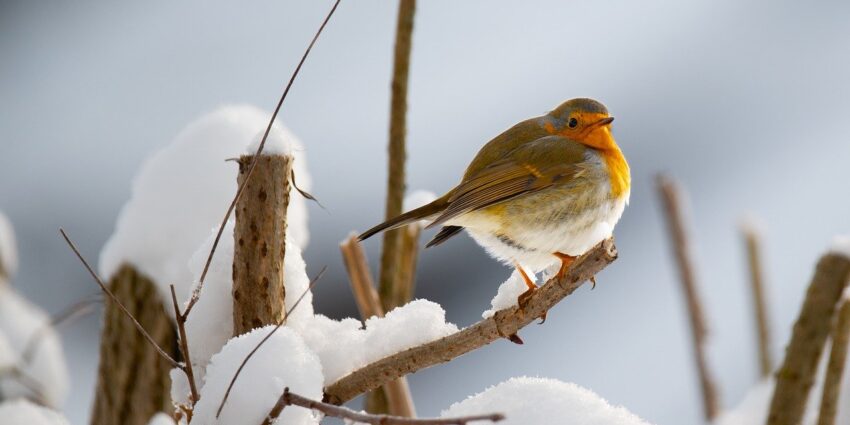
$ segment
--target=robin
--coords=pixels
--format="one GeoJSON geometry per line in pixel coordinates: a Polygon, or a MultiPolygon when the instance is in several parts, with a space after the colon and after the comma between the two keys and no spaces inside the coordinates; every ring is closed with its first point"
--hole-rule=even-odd
{"type": "Polygon", "coordinates": [[[574,259],[611,235],[628,202],[630,194],[630,171],[626,160],[611,133],[611,124],[614,119],[600,102],[585,97],[567,101],[545,115],[520,122],[489,141],[478,153],[468,167],[460,184],[433,202],[400,215],[376,226],[359,236],[363,240],[382,231],[396,228],[418,220],[432,220],[427,227],[443,226],[426,247],[435,246],[465,230],[495,258],[518,269],[529,289],[519,299],[520,305],[537,288],[524,269],[529,269],[536,273],[560,261],[558,277],[563,277],[574,259]]]}

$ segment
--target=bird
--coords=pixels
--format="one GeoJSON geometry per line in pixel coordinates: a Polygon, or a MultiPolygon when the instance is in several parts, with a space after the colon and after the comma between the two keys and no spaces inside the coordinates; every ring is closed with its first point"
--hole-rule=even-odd
{"type": "Polygon", "coordinates": [[[358,235],[361,241],[380,232],[397,228],[419,220],[431,221],[425,228],[443,227],[425,247],[438,245],[466,230],[477,243],[498,260],[517,269],[528,288],[518,299],[520,306],[537,287],[524,269],[537,273],[561,261],[556,277],[562,278],[574,260],[601,241],[611,236],[629,201],[631,180],[629,165],[610,131],[614,119],[602,103],[588,98],[575,98],[561,104],[547,114],[522,121],[509,128],[486,143],[472,160],[458,185],[434,201],[385,221],[358,235]]]}

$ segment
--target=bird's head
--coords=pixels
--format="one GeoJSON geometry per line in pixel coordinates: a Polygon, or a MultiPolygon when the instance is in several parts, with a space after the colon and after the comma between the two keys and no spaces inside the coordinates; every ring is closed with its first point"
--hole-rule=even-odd
{"type": "Polygon", "coordinates": [[[614,119],[610,116],[606,107],[597,101],[587,98],[577,98],[565,102],[549,113],[549,122],[546,127],[549,132],[554,135],[559,135],[597,149],[609,149],[617,146],[610,131],[610,125],[614,119]]]}

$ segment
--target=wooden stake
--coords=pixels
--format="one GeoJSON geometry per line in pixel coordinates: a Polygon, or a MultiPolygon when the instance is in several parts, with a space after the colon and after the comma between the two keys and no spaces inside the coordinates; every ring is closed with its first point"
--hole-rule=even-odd
{"type": "Polygon", "coordinates": [[[767,425],[796,425],[801,424],[809,393],[814,382],[819,360],[829,333],[836,305],[850,277],[850,259],[838,254],[826,254],[819,260],[789,342],[783,362],[776,374],[776,383],[767,421],[767,425]]]}
{"type": "Polygon", "coordinates": [[[657,179],[658,189],[662,199],[667,222],[672,241],[681,281],[689,313],[695,361],[699,377],[703,401],[703,409],[705,418],[710,422],[719,412],[719,401],[718,392],[708,365],[706,353],[706,338],[708,333],[703,310],[699,296],[697,279],[683,211],[682,190],[672,179],[659,175],[657,179]]]}
{"type": "Polygon", "coordinates": [[[258,327],[280,323],[285,313],[284,259],[285,253],[286,218],[290,192],[289,179],[293,158],[282,155],[261,155],[258,159],[255,171],[249,180],[245,182],[246,175],[254,158],[251,154],[239,158],[239,169],[238,182],[240,186],[244,184],[244,194],[240,197],[236,207],[235,240],[233,271],[233,305],[234,335],[240,335],[258,327]]]}

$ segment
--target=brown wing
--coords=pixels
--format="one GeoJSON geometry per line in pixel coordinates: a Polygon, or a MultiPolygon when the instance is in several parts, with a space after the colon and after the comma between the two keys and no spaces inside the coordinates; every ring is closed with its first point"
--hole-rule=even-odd
{"type": "Polygon", "coordinates": [[[449,194],[448,206],[428,227],[440,225],[459,215],[549,187],[559,182],[567,182],[581,172],[585,158],[585,147],[579,143],[557,136],[547,136],[521,146],[510,152],[503,159],[499,160],[468,177],[449,194]]]}

